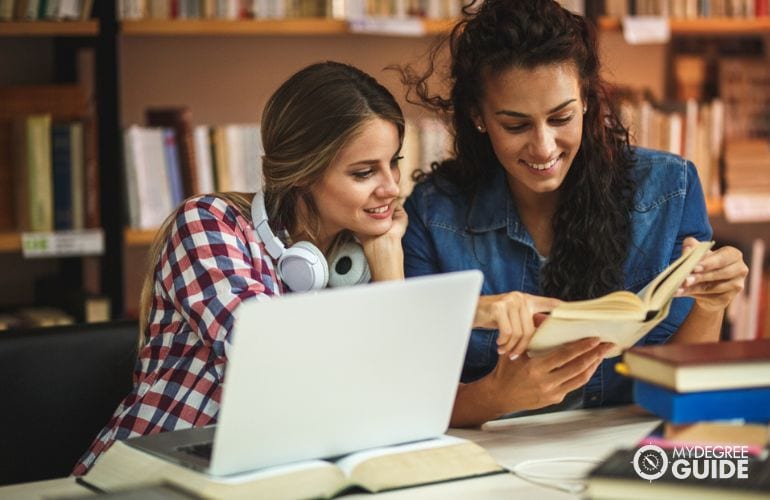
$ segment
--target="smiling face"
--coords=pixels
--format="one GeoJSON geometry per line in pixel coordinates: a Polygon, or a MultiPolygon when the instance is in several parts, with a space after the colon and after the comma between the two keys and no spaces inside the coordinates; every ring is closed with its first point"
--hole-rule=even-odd
{"type": "Polygon", "coordinates": [[[577,70],[573,63],[561,63],[526,69],[515,67],[485,78],[483,95],[479,104],[478,114],[474,117],[475,123],[488,133],[494,152],[506,171],[510,188],[517,198],[529,199],[555,193],[563,182],[580,147],[583,127],[583,104],[577,70]]]}
{"type": "Polygon", "coordinates": [[[391,228],[394,204],[399,193],[399,183],[398,155],[400,144],[398,130],[394,124],[378,117],[365,124],[359,134],[355,135],[339,152],[326,171],[320,181],[311,186],[310,190],[319,213],[321,232],[320,239],[324,246],[340,231],[349,230],[356,234],[367,236],[375,236],[383,234],[391,228]]]}

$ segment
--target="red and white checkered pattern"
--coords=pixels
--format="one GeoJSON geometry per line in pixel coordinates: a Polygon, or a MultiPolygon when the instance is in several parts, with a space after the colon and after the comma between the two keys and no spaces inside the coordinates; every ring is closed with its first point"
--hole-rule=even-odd
{"type": "Polygon", "coordinates": [[[140,353],[134,375],[135,387],[118,407],[110,420],[75,467],[73,475],[84,475],[94,462],[114,441],[142,435],[208,425],[215,422],[218,413],[234,311],[242,301],[254,298],[258,300],[283,293],[285,289],[275,273],[274,262],[264,249],[249,221],[223,199],[210,196],[191,198],[179,209],[167,244],[155,268],[154,292],[145,344],[140,353]]]}

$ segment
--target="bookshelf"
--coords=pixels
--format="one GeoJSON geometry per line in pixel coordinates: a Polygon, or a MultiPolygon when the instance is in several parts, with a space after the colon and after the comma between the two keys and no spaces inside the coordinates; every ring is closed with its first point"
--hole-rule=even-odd
{"type": "MultiPolygon", "coordinates": [[[[757,35],[770,34],[770,16],[749,19],[727,18],[672,19],[670,21],[671,35],[703,35],[714,36],[757,35]]],[[[599,29],[603,31],[619,31],[622,27],[622,22],[619,18],[605,17],[600,17],[597,22],[599,29]]]]}
{"type": "MultiPolygon", "coordinates": [[[[277,20],[146,20],[117,21],[115,0],[97,1],[97,18],[87,21],[45,22],[0,22],[0,41],[12,40],[16,43],[32,43],[49,39],[57,55],[60,47],[85,41],[96,49],[99,75],[97,84],[99,119],[100,202],[105,240],[105,254],[100,259],[102,293],[112,300],[114,317],[122,317],[124,309],[132,312],[144,268],[144,257],[156,231],[127,228],[124,221],[121,129],[132,123],[143,123],[143,111],[150,105],[188,105],[193,110],[195,123],[216,124],[255,121],[272,90],[291,72],[308,63],[323,59],[339,59],[358,66],[380,79],[398,97],[408,116],[419,116],[418,112],[404,103],[402,90],[396,76],[381,70],[387,63],[418,60],[436,36],[446,34],[453,25],[453,20],[422,20],[423,36],[367,36],[352,33],[348,21],[317,18],[304,18],[277,20]]],[[[639,67],[663,81],[667,63],[665,50],[630,47],[620,42],[621,20],[599,16],[600,43],[619,62],[620,68],[613,68],[621,83],[639,84],[638,75],[630,73],[630,64],[639,67]],[[639,59],[636,50],[648,55],[639,59]]],[[[671,21],[672,35],[701,35],[716,36],[770,35],[770,18],[752,19],[700,19],[671,21]]],[[[21,253],[21,233],[0,231],[0,255],[21,253]]],[[[712,198],[707,200],[709,216],[719,218],[722,214],[722,200],[712,198]]]]}
{"type": "Polygon", "coordinates": [[[16,37],[71,37],[96,36],[99,31],[99,24],[97,20],[91,20],[87,21],[28,21],[0,22],[0,37],[7,37],[11,36],[16,37]]]}
{"type": "MultiPolygon", "coordinates": [[[[110,128],[109,101],[118,101],[108,92],[116,80],[109,75],[114,72],[115,56],[109,54],[109,42],[115,43],[113,2],[98,2],[94,9],[94,17],[86,20],[17,20],[0,22],[0,58],[8,62],[0,81],[5,97],[19,94],[1,114],[6,124],[16,116],[45,113],[60,123],[74,122],[81,125],[88,173],[83,192],[89,212],[84,232],[48,231],[25,234],[18,230],[14,209],[6,213],[0,228],[0,269],[5,277],[6,290],[0,296],[0,310],[13,314],[19,306],[61,306],[79,320],[83,319],[78,309],[94,297],[104,297],[114,306],[113,317],[120,317],[122,282],[113,280],[114,273],[104,272],[114,259],[110,250],[115,245],[110,241],[114,220],[110,203],[121,186],[110,187],[112,172],[103,166],[113,164],[108,151],[110,128]],[[83,247],[87,240],[96,245],[89,249],[83,247]],[[80,89],[76,97],[71,89],[80,89]]],[[[2,143],[0,151],[8,155],[2,169],[3,193],[10,195],[9,205],[13,205],[17,187],[10,181],[18,175],[13,163],[6,163],[11,157],[11,143],[2,143]]]]}
{"type": "MultiPolygon", "coordinates": [[[[150,19],[125,21],[121,22],[121,34],[127,36],[266,36],[343,36],[351,33],[348,21],[319,18],[300,18],[298,19],[266,20],[156,20],[150,19]]],[[[454,20],[432,19],[426,19],[421,21],[425,36],[436,35],[447,33],[453,25],[454,20]]]]}
{"type": "Polygon", "coordinates": [[[152,20],[122,21],[121,26],[121,34],[128,36],[244,36],[294,36],[298,35],[321,36],[327,35],[334,36],[346,34],[348,27],[347,22],[320,18],[267,20],[152,20]]]}
{"type": "MultiPolygon", "coordinates": [[[[137,247],[148,246],[151,244],[157,230],[152,229],[148,230],[129,228],[124,229],[124,242],[127,247],[137,247]]],[[[0,246],[2,243],[2,235],[0,235],[0,246]]]]}
{"type": "Polygon", "coordinates": [[[21,252],[21,234],[18,232],[0,232],[0,252],[6,253],[11,252],[21,252]]]}

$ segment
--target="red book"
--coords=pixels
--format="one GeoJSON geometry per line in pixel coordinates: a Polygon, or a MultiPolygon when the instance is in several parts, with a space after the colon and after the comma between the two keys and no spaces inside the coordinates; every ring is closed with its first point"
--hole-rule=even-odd
{"type": "Polygon", "coordinates": [[[690,392],[770,386],[770,338],[757,340],[720,342],[697,344],[672,344],[635,347],[624,352],[623,365],[618,371],[627,371],[629,376],[666,387],[678,392],[690,392]]]}
{"type": "Polygon", "coordinates": [[[755,0],[755,17],[761,17],[768,16],[768,0],[755,0]]]}

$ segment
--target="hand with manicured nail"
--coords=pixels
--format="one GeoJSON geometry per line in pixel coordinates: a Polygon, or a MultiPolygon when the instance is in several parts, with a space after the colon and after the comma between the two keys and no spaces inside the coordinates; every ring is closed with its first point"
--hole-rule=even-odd
{"type": "MultiPolygon", "coordinates": [[[[748,272],[748,268],[744,262],[742,254],[738,249],[730,246],[725,246],[713,251],[709,251],[702,259],[678,291],[676,295],[693,297],[701,308],[708,311],[718,311],[724,309],[744,287],[744,282],[748,272]]],[[[695,238],[689,237],[683,241],[683,253],[698,243],[695,238]]]]}
{"type": "Polygon", "coordinates": [[[497,343],[499,355],[514,359],[524,353],[536,328],[542,320],[538,321],[537,314],[549,312],[562,302],[557,299],[532,295],[520,292],[511,292],[503,294],[484,296],[480,297],[473,326],[479,328],[496,328],[499,332],[497,343]]]}

